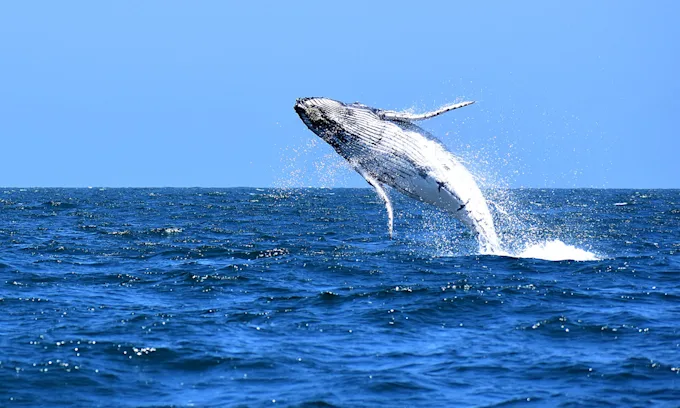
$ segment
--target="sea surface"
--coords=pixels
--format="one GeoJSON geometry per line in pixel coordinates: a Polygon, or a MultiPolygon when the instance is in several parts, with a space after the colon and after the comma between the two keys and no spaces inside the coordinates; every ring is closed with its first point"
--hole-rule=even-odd
{"type": "Polygon", "coordinates": [[[405,198],[395,197],[395,235],[389,240],[385,208],[371,189],[0,189],[0,407],[178,407],[285,406],[320,407],[435,406],[608,406],[617,407],[680,406],[680,190],[524,189],[487,192],[506,255],[479,255],[475,237],[445,214],[405,198]]]}

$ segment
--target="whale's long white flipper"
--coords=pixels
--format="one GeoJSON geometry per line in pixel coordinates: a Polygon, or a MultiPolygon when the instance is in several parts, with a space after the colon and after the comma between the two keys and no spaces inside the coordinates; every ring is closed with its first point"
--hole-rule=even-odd
{"type": "Polygon", "coordinates": [[[475,101],[467,101],[459,103],[444,106],[434,111],[418,114],[412,114],[407,112],[385,111],[378,110],[378,116],[383,119],[388,120],[411,121],[423,120],[431,118],[447,112],[473,104],[475,101]]]}
{"type": "Polygon", "coordinates": [[[388,195],[382,186],[377,180],[361,169],[357,168],[357,170],[365,179],[370,185],[374,187],[379,197],[381,198],[385,205],[388,216],[388,227],[389,237],[392,238],[393,236],[393,208],[392,204],[388,195]]]}
{"type": "Polygon", "coordinates": [[[295,109],[307,127],[328,143],[343,157],[375,188],[379,196],[385,201],[390,221],[390,233],[392,228],[393,218],[392,205],[382,186],[387,185],[408,196],[436,206],[452,214],[476,234],[481,251],[485,253],[501,253],[500,246],[488,206],[473,177],[455,156],[411,121],[426,119],[471,104],[467,102],[447,106],[434,111],[418,115],[380,110],[357,103],[348,105],[328,98],[302,98],[297,101],[295,109]]]}

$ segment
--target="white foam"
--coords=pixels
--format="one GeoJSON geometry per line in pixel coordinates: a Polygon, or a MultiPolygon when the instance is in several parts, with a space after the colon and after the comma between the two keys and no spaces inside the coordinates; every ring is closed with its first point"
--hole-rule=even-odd
{"type": "Polygon", "coordinates": [[[522,252],[515,256],[519,258],[531,258],[552,261],[562,261],[566,260],[583,261],[589,261],[600,260],[594,253],[566,244],[559,240],[553,240],[535,244],[528,245],[522,252]]]}

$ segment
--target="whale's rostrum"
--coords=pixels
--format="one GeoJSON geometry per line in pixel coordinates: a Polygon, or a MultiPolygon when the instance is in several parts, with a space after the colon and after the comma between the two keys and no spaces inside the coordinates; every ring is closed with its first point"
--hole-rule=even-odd
{"type": "Polygon", "coordinates": [[[382,186],[387,185],[410,197],[431,204],[452,214],[476,234],[481,250],[486,253],[498,253],[500,248],[492,217],[486,202],[472,175],[453,154],[421,128],[411,122],[426,119],[474,103],[466,102],[445,106],[435,111],[419,114],[381,110],[357,103],[347,104],[327,98],[299,98],[295,105],[295,110],[307,127],[329,144],[374,188],[387,206],[390,236],[392,234],[393,212],[389,196],[382,186]]]}

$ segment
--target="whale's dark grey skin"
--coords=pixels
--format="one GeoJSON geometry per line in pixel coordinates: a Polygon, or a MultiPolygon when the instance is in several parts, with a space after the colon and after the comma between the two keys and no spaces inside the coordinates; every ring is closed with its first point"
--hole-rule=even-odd
{"type": "Polygon", "coordinates": [[[430,118],[455,109],[470,105],[471,101],[445,106],[435,111],[419,114],[381,110],[357,103],[347,104],[327,98],[299,98],[294,108],[307,127],[329,144],[361,174],[385,202],[389,217],[391,236],[393,214],[391,202],[383,187],[387,185],[410,197],[436,206],[452,214],[476,233],[482,251],[488,253],[499,253],[500,249],[491,214],[484,198],[473,177],[454,155],[448,152],[444,146],[412,122],[430,118]]]}

